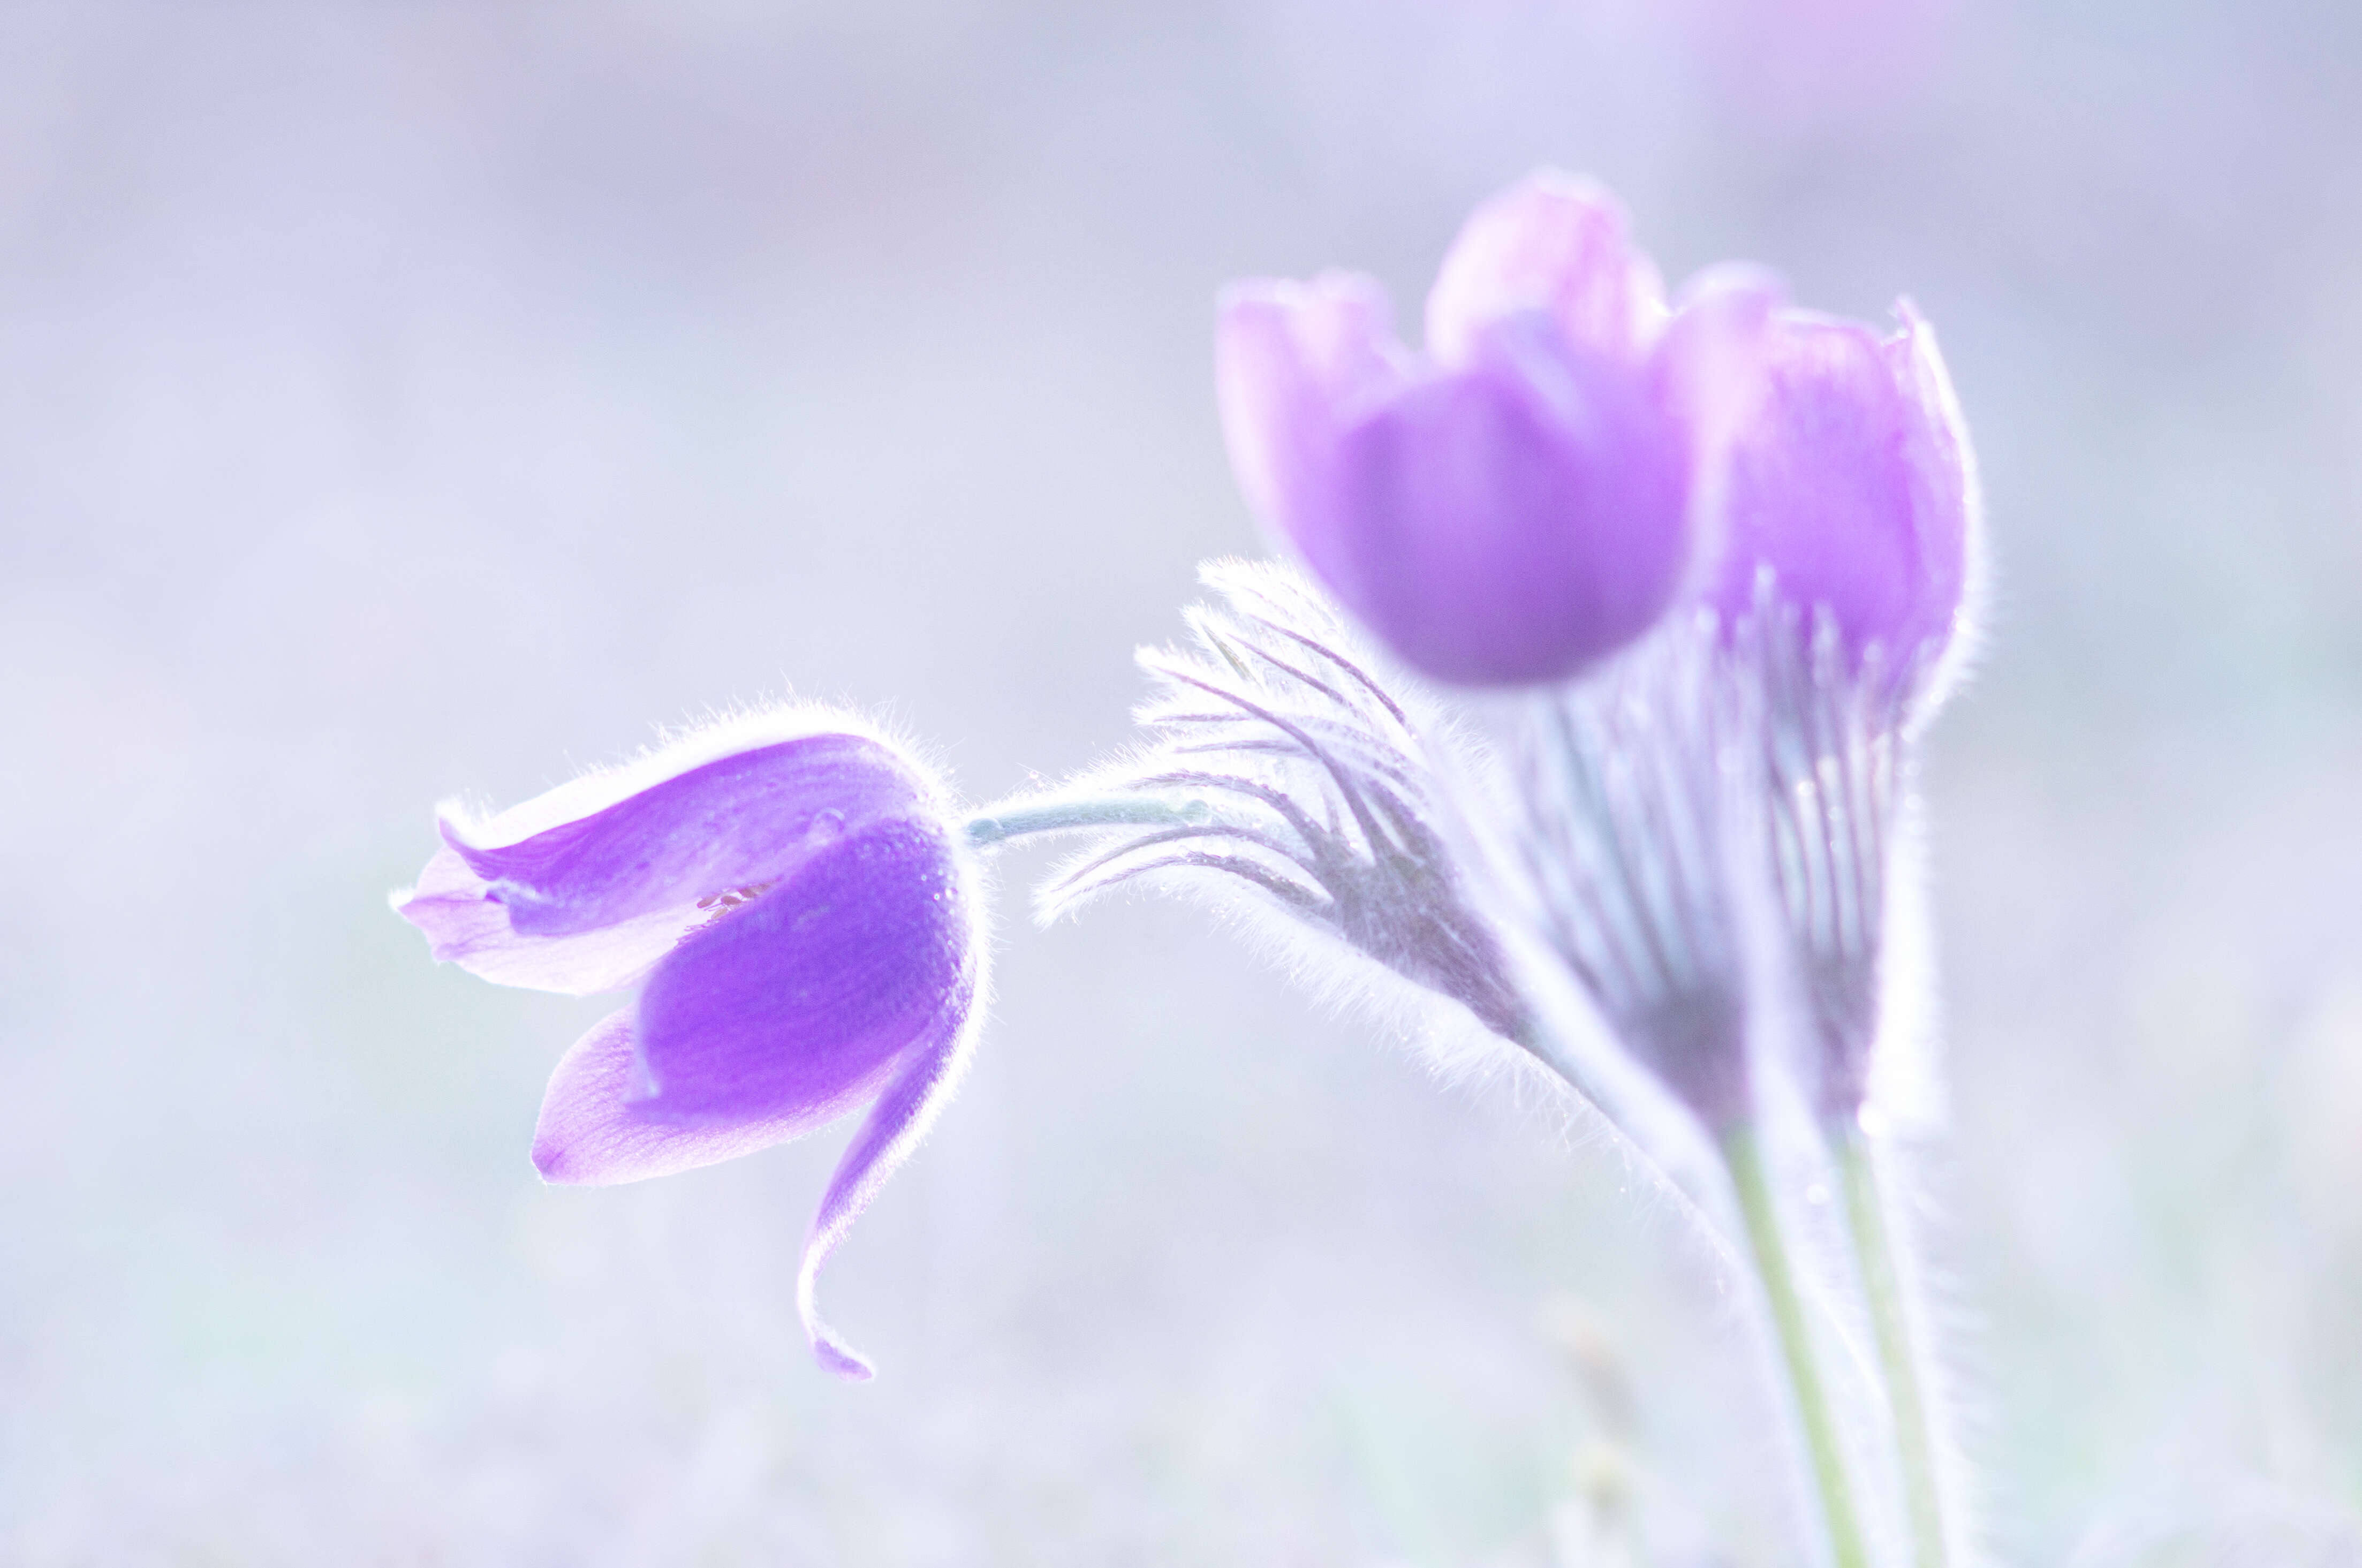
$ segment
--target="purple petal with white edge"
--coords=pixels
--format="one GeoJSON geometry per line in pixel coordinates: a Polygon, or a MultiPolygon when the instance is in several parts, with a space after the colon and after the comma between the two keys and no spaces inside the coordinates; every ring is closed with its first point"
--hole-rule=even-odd
{"type": "Polygon", "coordinates": [[[1666,315],[1662,284],[1651,261],[1629,243],[1628,217],[1620,203],[1595,181],[1543,170],[1481,204],[1465,221],[1443,261],[1427,303],[1426,326],[1429,352],[1448,367],[1467,363],[1486,328],[1514,315],[1536,311],[1547,315],[1572,344],[1626,362],[1636,360],[1666,315]]]}
{"type": "Polygon", "coordinates": [[[1678,435],[1640,379],[1625,367],[1566,348],[1531,317],[1489,333],[1472,369],[1434,378],[1401,394],[1345,433],[1337,470],[1337,511],[1352,519],[1350,570],[1330,580],[1340,597],[1407,662],[1442,680],[1479,686],[1566,677],[1643,632],[1667,605],[1687,559],[1684,467],[1678,435]]]}
{"type": "Polygon", "coordinates": [[[674,1122],[650,1115],[652,1102],[642,1097],[641,1075],[633,1033],[634,1010],[625,1007],[596,1024],[562,1059],[548,1083],[535,1132],[532,1160],[545,1180],[558,1185],[607,1186],[668,1175],[739,1157],[809,1132],[815,1121],[800,1109],[735,1121],[674,1122]]]}
{"type": "Polygon", "coordinates": [[[1950,642],[1956,618],[1976,595],[1972,578],[1981,565],[1981,491],[1966,422],[1933,328],[1907,298],[1893,307],[1903,330],[1883,346],[1894,377],[1914,414],[1904,448],[1912,490],[1922,585],[1917,626],[1917,636],[1950,642]]]}
{"type": "Polygon", "coordinates": [[[884,1092],[843,1156],[808,1233],[797,1283],[797,1309],[816,1359],[827,1369],[848,1380],[866,1380],[874,1375],[872,1365],[855,1352],[818,1315],[816,1292],[819,1272],[879,1189],[920,1142],[964,1073],[976,1033],[976,998],[971,994],[942,1016],[935,1033],[909,1054],[899,1075],[884,1092]]]}
{"type": "Polygon", "coordinates": [[[931,820],[882,823],[836,843],[778,887],[691,934],[653,972],[639,999],[635,1035],[650,1098],[643,1114],[679,1124],[737,1123],[796,1114],[809,1126],[836,1116],[870,1093],[895,1060],[966,995],[978,957],[980,920],[962,859],[943,827],[931,820]]]}
{"type": "Polygon", "coordinates": [[[589,995],[625,988],[636,982],[676,944],[683,932],[709,916],[692,906],[662,910],[615,924],[566,936],[521,935],[511,928],[508,907],[490,897],[490,885],[469,869],[457,852],[446,847],[430,860],[415,887],[392,896],[393,909],[428,935],[432,955],[494,983],[573,995],[589,995]]]}
{"type": "Polygon", "coordinates": [[[918,774],[892,750],[865,735],[823,733],[730,755],[662,780],[601,810],[509,845],[471,845],[447,822],[443,836],[508,910],[511,928],[519,934],[546,936],[579,933],[695,904],[698,900],[778,881],[846,834],[881,818],[910,813],[922,800],[918,774]]]}

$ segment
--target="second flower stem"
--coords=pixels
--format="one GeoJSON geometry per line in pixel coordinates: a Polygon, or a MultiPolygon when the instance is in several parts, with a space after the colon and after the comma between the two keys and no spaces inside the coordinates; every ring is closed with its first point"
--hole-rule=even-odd
{"type": "Polygon", "coordinates": [[[1829,1540],[1835,1568],[1868,1568],[1869,1559],[1847,1475],[1844,1454],[1820,1375],[1810,1328],[1783,1244],[1759,1133],[1750,1123],[1741,1121],[1723,1134],[1722,1146],[1798,1412],[1829,1540]]]}
{"type": "Polygon", "coordinates": [[[1913,1346],[1913,1333],[1873,1151],[1860,1124],[1850,1120],[1828,1129],[1828,1138],[1846,1191],[1848,1214],[1892,1408],[1916,1568],[1945,1568],[1947,1554],[1931,1411],[1913,1346]]]}

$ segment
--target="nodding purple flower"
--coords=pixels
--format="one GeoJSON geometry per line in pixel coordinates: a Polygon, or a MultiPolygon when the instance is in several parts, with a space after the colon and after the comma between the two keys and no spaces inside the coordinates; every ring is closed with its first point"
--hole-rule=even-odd
{"type": "Polygon", "coordinates": [[[1655,267],[1629,243],[1621,206],[1593,183],[1545,171],[1479,206],[1455,239],[1427,303],[1427,357],[1396,342],[1383,290],[1369,278],[1331,271],[1307,283],[1252,280],[1223,295],[1216,337],[1218,382],[1225,436],[1247,502],[1352,611],[1408,664],[1440,680],[1477,686],[1542,682],[1573,675],[1633,640],[1658,619],[1682,586],[1691,558],[1694,497],[1737,354],[1760,326],[1769,295],[1757,282],[1726,274],[1708,279],[1676,313],[1668,308],[1655,267]]]}
{"type": "Polygon", "coordinates": [[[442,848],[394,908],[428,935],[434,955],[499,983],[579,995],[638,988],[632,1002],[595,1025],[560,1062],[546,1092],[532,1155],[551,1183],[609,1185],[707,1165],[798,1136],[867,1104],[870,1115],[844,1156],[809,1231],[798,1283],[798,1309],[818,1360],[842,1376],[871,1374],[816,1314],[817,1272],[863,1208],[916,1143],[964,1066],[985,981],[986,944],[973,863],[937,782],[900,747],[844,714],[793,707],[749,716],[679,738],[632,764],[576,780],[479,823],[445,816],[442,848]]]}
{"type": "Polygon", "coordinates": [[[1722,556],[1707,598],[1730,624],[1758,611],[1761,593],[1802,617],[1808,630],[1824,615],[1851,667],[1873,657],[1903,679],[1951,645],[1968,586],[1977,498],[1973,461],[1964,424],[1931,328],[1907,302],[1897,304],[1901,331],[1883,339],[1868,326],[1801,312],[1779,312],[1765,331],[1757,407],[1733,437],[1727,473],[1722,556]]]}

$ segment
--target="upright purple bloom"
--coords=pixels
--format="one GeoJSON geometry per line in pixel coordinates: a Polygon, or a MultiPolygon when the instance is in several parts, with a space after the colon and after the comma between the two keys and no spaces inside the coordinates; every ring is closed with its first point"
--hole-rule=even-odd
{"type": "Polygon", "coordinates": [[[817,1358],[842,1375],[871,1374],[816,1314],[817,1272],[855,1219],[916,1143],[965,1065],[985,978],[986,943],[974,868],[939,784],[900,748],[842,713],[786,708],[690,734],[624,767],[587,776],[479,823],[443,819],[444,847],[394,908],[428,934],[434,955],[496,982],[579,995],[637,988],[635,1000],[595,1025],[559,1063],[545,1097],[532,1157],[551,1183],[610,1185],[714,1164],[802,1134],[867,1103],[870,1115],[844,1156],[807,1235],[797,1304],[817,1358]]]}
{"type": "Polygon", "coordinates": [[[1768,293],[1753,280],[1721,274],[1672,312],[1652,263],[1630,245],[1622,207],[1595,184],[1545,171],[1478,207],[1449,251],[1427,304],[1427,357],[1395,341],[1384,291],[1370,278],[1331,271],[1306,283],[1262,280],[1235,284],[1222,298],[1217,337],[1218,384],[1226,438],[1248,502],[1348,607],[1408,663],[1436,679],[1468,685],[1524,684],[1568,677],[1626,645],[1657,621],[1683,582],[1694,535],[1693,504],[1734,359],[1768,307],[1768,293]]]}
{"type": "Polygon", "coordinates": [[[1968,585],[1977,487],[1967,432],[1932,330],[1907,302],[1897,304],[1901,331],[1883,338],[1868,326],[1802,312],[1782,312],[1772,319],[1764,340],[1761,392],[1755,412],[1734,438],[1728,472],[1723,556],[1706,597],[1730,624],[1755,612],[1768,573],[1771,599],[1811,621],[1826,614],[1849,664],[1857,669],[1873,646],[1893,673],[1940,653],[1952,640],[1968,585]]]}
{"type": "Polygon", "coordinates": [[[1884,337],[1868,326],[1796,310],[1776,313],[1764,334],[1759,392],[1729,441],[1721,552],[1701,591],[1727,633],[1730,673],[1755,691],[1762,724],[1772,867],[1818,1042],[1815,1093],[1826,1119],[1849,1124],[1866,1097],[1882,999],[1886,901],[1907,787],[1907,731],[1929,713],[1964,648],[1977,562],[1980,499],[1966,426],[1930,327],[1905,301],[1898,332],[1884,337]]]}

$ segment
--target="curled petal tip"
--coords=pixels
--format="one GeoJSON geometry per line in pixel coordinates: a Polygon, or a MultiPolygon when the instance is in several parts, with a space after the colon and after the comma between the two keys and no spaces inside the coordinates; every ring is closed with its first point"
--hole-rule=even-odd
{"type": "Polygon", "coordinates": [[[875,1365],[850,1347],[820,1316],[816,1300],[819,1272],[850,1221],[849,1217],[830,1230],[817,1220],[807,1242],[796,1286],[797,1313],[814,1360],[822,1369],[846,1382],[867,1382],[875,1376],[875,1365]]]}
{"type": "Polygon", "coordinates": [[[825,1326],[814,1321],[807,1324],[807,1335],[815,1360],[823,1370],[847,1382],[858,1383],[871,1381],[875,1375],[875,1366],[834,1337],[825,1326]]]}
{"type": "MultiPolygon", "coordinates": [[[[915,1044],[902,1060],[897,1077],[878,1097],[866,1122],[848,1145],[808,1231],[796,1286],[797,1309],[816,1360],[832,1374],[855,1381],[871,1376],[871,1364],[850,1350],[822,1319],[817,1309],[817,1282],[824,1264],[889,1176],[907,1158],[961,1078],[975,1035],[972,991],[943,1013],[932,1039],[915,1044]]],[[[973,982],[980,991],[983,978],[979,972],[973,982]]]]}

